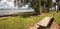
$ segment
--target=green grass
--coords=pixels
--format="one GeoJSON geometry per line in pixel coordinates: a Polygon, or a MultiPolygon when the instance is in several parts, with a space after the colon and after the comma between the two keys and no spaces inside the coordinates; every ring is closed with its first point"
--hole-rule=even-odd
{"type": "Polygon", "coordinates": [[[32,26],[46,16],[30,16],[25,18],[25,16],[16,16],[14,17],[8,18],[0,19],[0,29],[26,29],[30,27],[31,26],[32,26]]]}
{"type": "Polygon", "coordinates": [[[56,24],[57,22],[59,26],[60,24],[60,11],[59,13],[55,13],[54,17],[56,22],[56,24]]]}
{"type": "MultiPolygon", "coordinates": [[[[39,21],[42,20],[43,18],[47,16],[51,16],[51,13],[46,13],[42,15],[39,15],[39,16],[28,16],[26,15],[26,16],[15,16],[15,17],[11,17],[11,18],[4,18],[4,19],[0,19],[0,29],[26,29],[34,25],[35,24],[39,21]],[[27,17],[26,16],[27,16],[27,17]]],[[[60,25],[60,12],[59,13],[54,12],[54,17],[56,22],[60,25]]]]}
{"type": "Polygon", "coordinates": [[[55,13],[54,14],[54,19],[56,23],[60,26],[60,12],[57,13],[54,11],[47,14],[55,13]]]}
{"type": "Polygon", "coordinates": [[[56,23],[60,26],[60,10],[57,14],[56,11],[54,11],[47,14],[55,13],[54,14],[54,19],[56,23]]]}

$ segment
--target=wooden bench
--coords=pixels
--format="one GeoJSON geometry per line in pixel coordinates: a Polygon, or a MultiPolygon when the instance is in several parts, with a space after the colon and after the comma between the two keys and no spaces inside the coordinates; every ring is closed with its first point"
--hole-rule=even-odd
{"type": "Polygon", "coordinates": [[[51,24],[54,19],[52,18],[54,17],[45,17],[43,20],[37,23],[38,25],[44,27],[48,27],[49,25],[50,24],[51,24]]]}

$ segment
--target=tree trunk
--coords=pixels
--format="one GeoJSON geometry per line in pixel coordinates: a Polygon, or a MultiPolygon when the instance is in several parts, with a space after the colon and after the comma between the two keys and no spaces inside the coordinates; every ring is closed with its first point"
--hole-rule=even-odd
{"type": "Polygon", "coordinates": [[[47,4],[48,2],[48,13],[50,10],[52,0],[48,0],[47,4]]]}
{"type": "Polygon", "coordinates": [[[58,7],[56,11],[58,14],[59,8],[59,0],[56,0],[57,5],[58,7]]]}

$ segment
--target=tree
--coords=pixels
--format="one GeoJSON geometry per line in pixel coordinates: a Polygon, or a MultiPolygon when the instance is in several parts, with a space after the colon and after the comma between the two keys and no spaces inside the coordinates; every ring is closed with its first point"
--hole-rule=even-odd
{"type": "Polygon", "coordinates": [[[44,12],[44,4],[45,4],[44,0],[41,0],[41,7],[43,7],[42,12],[44,12]]]}
{"type": "Polygon", "coordinates": [[[40,0],[32,0],[31,3],[31,7],[35,9],[36,14],[40,14],[40,0]]]}
{"type": "Polygon", "coordinates": [[[47,11],[49,12],[51,7],[52,1],[53,0],[47,0],[48,10],[47,11]]]}
{"type": "Polygon", "coordinates": [[[44,4],[47,11],[48,12],[49,12],[52,4],[52,0],[44,0],[44,4]]]}
{"type": "Polygon", "coordinates": [[[58,4],[56,4],[58,7],[56,11],[58,14],[59,8],[59,4],[60,6],[59,2],[60,0],[56,0],[56,3],[58,4]]]}

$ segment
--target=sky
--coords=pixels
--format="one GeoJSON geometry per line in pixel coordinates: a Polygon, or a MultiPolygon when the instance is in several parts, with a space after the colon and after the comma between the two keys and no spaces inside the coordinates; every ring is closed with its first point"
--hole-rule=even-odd
{"type": "Polygon", "coordinates": [[[52,0],[52,2],[56,2],[56,0],[52,0]]]}

